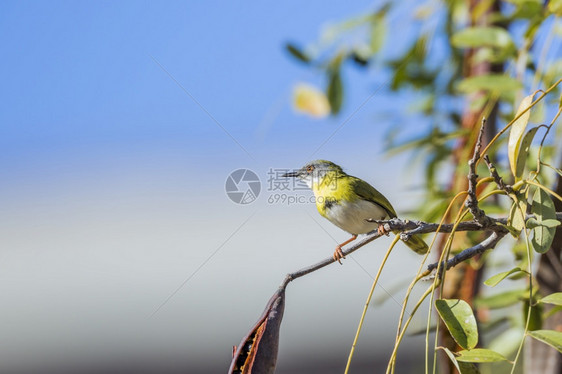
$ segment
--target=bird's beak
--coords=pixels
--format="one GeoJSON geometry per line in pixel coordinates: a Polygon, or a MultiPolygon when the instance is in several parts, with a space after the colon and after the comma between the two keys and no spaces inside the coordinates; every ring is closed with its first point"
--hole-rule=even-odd
{"type": "Polygon", "coordinates": [[[294,171],[293,172],[289,172],[282,175],[280,176],[283,177],[296,177],[300,174],[298,172],[294,171]]]}

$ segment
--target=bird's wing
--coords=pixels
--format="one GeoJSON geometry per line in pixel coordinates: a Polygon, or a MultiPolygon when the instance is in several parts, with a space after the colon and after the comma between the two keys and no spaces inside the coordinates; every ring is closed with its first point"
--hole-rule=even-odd
{"type": "Polygon", "coordinates": [[[351,183],[354,190],[360,197],[377,205],[383,208],[388,214],[390,218],[398,217],[394,209],[388,200],[378,191],[368,183],[356,177],[352,177],[351,183]]]}

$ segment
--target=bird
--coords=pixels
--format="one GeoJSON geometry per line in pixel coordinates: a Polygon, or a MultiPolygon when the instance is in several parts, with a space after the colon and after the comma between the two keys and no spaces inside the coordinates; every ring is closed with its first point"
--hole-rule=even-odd
{"type": "MultiPolygon", "coordinates": [[[[368,233],[377,229],[380,234],[388,234],[382,225],[378,225],[367,220],[386,220],[397,217],[396,211],[386,197],[368,183],[359,178],[346,174],[341,167],[330,161],[324,160],[315,160],[308,163],[300,169],[282,174],[282,177],[301,179],[313,191],[318,212],[336,226],[351,234],[351,238],[337,245],[332,258],[342,264],[341,260],[345,258],[342,247],[357,239],[358,235],[368,233]]],[[[426,243],[418,235],[413,235],[404,243],[417,254],[426,254],[429,248],[426,243]]]]}

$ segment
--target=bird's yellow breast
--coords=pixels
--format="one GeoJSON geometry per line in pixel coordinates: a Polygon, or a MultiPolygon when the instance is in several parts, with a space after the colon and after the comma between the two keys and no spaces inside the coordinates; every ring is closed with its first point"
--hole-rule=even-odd
{"type": "Polygon", "coordinates": [[[389,218],[388,212],[381,206],[373,202],[363,198],[355,191],[353,183],[355,178],[347,176],[331,179],[327,176],[319,183],[313,183],[312,188],[316,198],[316,205],[320,214],[337,226],[354,235],[366,233],[376,229],[376,225],[367,221],[367,219],[382,219],[389,218]]]}
{"type": "Polygon", "coordinates": [[[354,191],[348,179],[344,177],[338,177],[336,173],[328,173],[322,180],[313,182],[311,188],[313,191],[316,198],[316,207],[321,215],[327,218],[326,213],[327,206],[344,202],[355,202],[359,197],[354,191]]]}

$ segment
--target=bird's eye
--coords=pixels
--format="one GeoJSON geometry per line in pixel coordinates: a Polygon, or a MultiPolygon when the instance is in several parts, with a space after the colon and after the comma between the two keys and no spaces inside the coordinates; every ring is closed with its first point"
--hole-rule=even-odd
{"type": "Polygon", "coordinates": [[[309,167],[308,165],[306,169],[308,173],[312,173],[313,169],[314,171],[314,166],[310,165],[309,167]]]}

